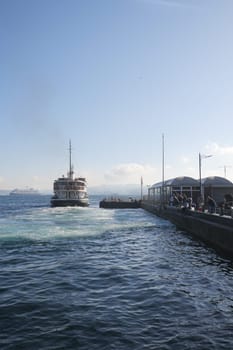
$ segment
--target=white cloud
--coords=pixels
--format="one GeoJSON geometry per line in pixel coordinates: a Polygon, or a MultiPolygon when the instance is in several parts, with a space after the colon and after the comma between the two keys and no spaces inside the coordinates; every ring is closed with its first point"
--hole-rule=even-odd
{"type": "Polygon", "coordinates": [[[33,178],[33,182],[39,182],[40,181],[40,177],[36,175],[34,175],[33,178]]]}
{"type": "Polygon", "coordinates": [[[222,155],[220,156],[227,155],[233,155],[233,146],[221,146],[214,142],[208,143],[205,147],[206,152],[211,154],[214,155],[222,155]]]}
{"type": "Polygon", "coordinates": [[[171,7],[193,7],[193,5],[181,1],[167,0],[141,0],[142,2],[149,3],[156,5],[171,7]]]}
{"type": "Polygon", "coordinates": [[[190,163],[190,159],[188,157],[184,156],[183,156],[180,158],[181,162],[181,163],[186,164],[190,163]]]}
{"type": "Polygon", "coordinates": [[[109,171],[105,173],[105,180],[109,183],[127,184],[132,183],[132,184],[139,183],[140,181],[141,176],[142,176],[144,180],[144,184],[148,182],[152,182],[155,177],[155,175],[157,171],[155,168],[150,165],[146,165],[135,163],[122,163],[124,164],[119,164],[115,166],[109,171]]]}

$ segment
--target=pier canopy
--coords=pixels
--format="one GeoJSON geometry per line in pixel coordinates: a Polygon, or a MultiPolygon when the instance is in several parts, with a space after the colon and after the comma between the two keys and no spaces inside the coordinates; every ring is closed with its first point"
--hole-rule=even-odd
{"type": "Polygon", "coordinates": [[[162,182],[156,183],[150,187],[149,186],[148,193],[148,200],[156,202],[160,202],[162,200],[165,202],[169,202],[170,198],[174,192],[184,194],[188,197],[191,197],[196,201],[200,193],[200,185],[199,181],[191,177],[185,176],[180,176],[182,177],[178,177],[164,181],[164,183],[162,182]]]}
{"type": "Polygon", "coordinates": [[[205,199],[209,196],[214,197],[215,201],[220,202],[224,200],[224,196],[227,194],[233,194],[233,183],[229,180],[225,178],[217,176],[210,176],[212,177],[207,177],[202,179],[202,184],[204,188],[204,193],[205,199]]]}
{"type": "MultiPolygon", "coordinates": [[[[181,176],[174,178],[170,179],[163,182],[159,182],[154,184],[148,188],[148,200],[153,202],[158,203],[162,201],[166,203],[171,198],[172,194],[177,193],[184,194],[188,197],[192,197],[193,201],[196,203],[200,195],[200,181],[201,180],[186,176],[181,176]]],[[[204,189],[204,198],[206,202],[208,196],[213,197],[217,203],[223,202],[225,195],[233,195],[233,183],[229,180],[225,178],[217,176],[210,176],[202,179],[202,185],[204,189]]]]}
{"type": "Polygon", "coordinates": [[[202,184],[205,186],[223,187],[227,187],[228,186],[233,187],[233,183],[229,180],[225,178],[217,176],[210,176],[212,177],[207,177],[202,179],[202,184]]]}

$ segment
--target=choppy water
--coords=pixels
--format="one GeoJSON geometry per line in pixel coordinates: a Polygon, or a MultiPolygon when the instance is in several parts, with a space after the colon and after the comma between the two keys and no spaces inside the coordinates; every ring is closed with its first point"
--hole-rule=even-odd
{"type": "Polygon", "coordinates": [[[173,349],[233,349],[233,264],[199,242],[176,230],[173,225],[142,210],[106,210],[98,208],[98,201],[102,198],[92,197],[90,208],[49,208],[49,196],[29,198],[17,198],[3,195],[0,199],[0,349],[79,349],[107,349],[173,349]]]}

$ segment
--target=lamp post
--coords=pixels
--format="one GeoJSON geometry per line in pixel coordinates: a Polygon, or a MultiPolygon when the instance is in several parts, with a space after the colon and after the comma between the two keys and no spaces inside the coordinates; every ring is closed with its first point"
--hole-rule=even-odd
{"type": "Polygon", "coordinates": [[[204,198],[204,193],[202,183],[202,159],[208,158],[213,156],[211,155],[202,155],[200,152],[199,154],[199,174],[200,190],[201,198],[205,199],[204,198]]]}
{"type": "Polygon", "coordinates": [[[225,165],[219,168],[223,168],[224,170],[224,176],[226,179],[227,172],[227,168],[231,168],[231,166],[229,165],[225,165]]]}
{"type": "Polygon", "coordinates": [[[141,202],[143,199],[143,178],[141,175],[141,202]]]}
{"type": "Polygon", "coordinates": [[[202,199],[202,185],[201,170],[201,155],[199,152],[199,177],[200,191],[200,195],[202,199]]]}
{"type": "Polygon", "coordinates": [[[164,177],[164,163],[165,165],[164,160],[165,162],[164,157],[164,134],[162,134],[162,208],[164,205],[164,189],[165,191],[164,184],[165,186],[164,177]]]}

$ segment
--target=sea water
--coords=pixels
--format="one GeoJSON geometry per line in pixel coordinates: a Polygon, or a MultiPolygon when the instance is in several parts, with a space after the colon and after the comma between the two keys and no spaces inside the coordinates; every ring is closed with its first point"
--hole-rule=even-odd
{"type": "Polygon", "coordinates": [[[102,197],[91,197],[89,208],[49,208],[49,196],[22,197],[0,196],[0,349],[10,350],[17,349],[89,349],[107,350],[134,349],[183,349],[231,349],[233,345],[233,266],[231,261],[217,255],[215,251],[196,240],[186,233],[178,230],[172,224],[141,209],[119,209],[113,210],[99,209],[98,204],[102,197]]]}

